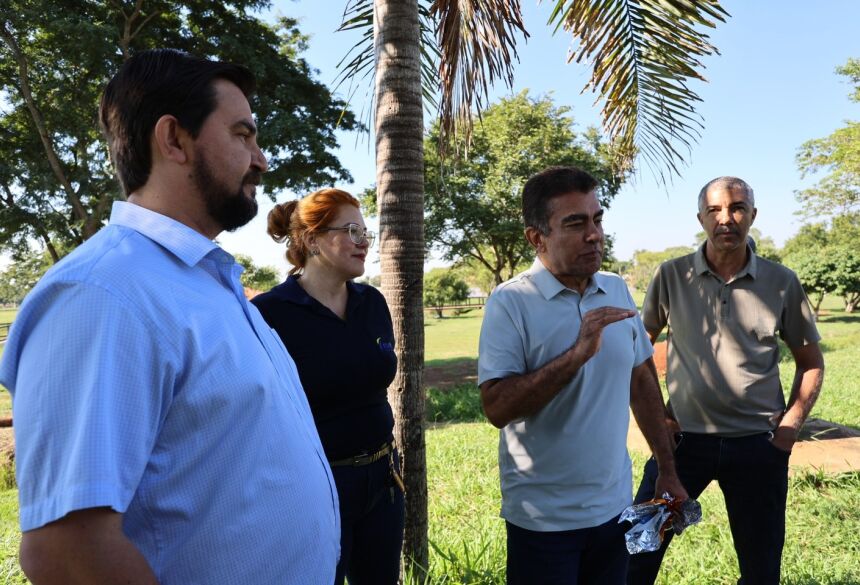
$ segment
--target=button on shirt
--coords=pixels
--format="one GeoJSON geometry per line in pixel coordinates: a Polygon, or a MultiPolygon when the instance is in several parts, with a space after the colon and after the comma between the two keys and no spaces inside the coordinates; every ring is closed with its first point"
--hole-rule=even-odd
{"type": "Polygon", "coordinates": [[[107,506],[123,514],[123,530],[147,560],[161,583],[182,585],[252,583],[331,584],[339,552],[339,521],[336,492],[292,358],[255,308],[246,301],[238,279],[241,269],[229,254],[189,227],[133,204],[117,202],[108,225],[48,272],[26,299],[12,327],[0,370],[0,381],[13,395],[21,530],[29,531],[61,518],[73,510],[107,506]]]}
{"type": "MultiPolygon", "coordinates": [[[[500,432],[499,457],[503,518],[520,527],[536,531],[557,531],[594,527],[611,519],[631,503],[632,475],[626,444],[629,416],[631,370],[649,358],[654,350],[638,316],[605,327],[599,352],[585,363],[567,385],[538,413],[507,424],[500,432]]],[[[480,336],[479,355],[479,383],[534,372],[569,349],[577,340],[584,313],[600,307],[609,306],[636,309],[625,284],[616,274],[595,273],[583,294],[565,287],[537,259],[530,270],[497,287],[488,300],[480,336]]]]}

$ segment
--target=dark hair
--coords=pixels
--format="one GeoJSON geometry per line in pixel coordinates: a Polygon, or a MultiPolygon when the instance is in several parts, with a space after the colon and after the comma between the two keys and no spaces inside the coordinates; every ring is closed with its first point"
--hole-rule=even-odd
{"type": "Polygon", "coordinates": [[[705,206],[706,198],[708,193],[711,188],[722,187],[730,191],[739,190],[743,190],[751,207],[755,207],[755,203],[754,192],[751,186],[745,181],[739,178],[730,176],[723,176],[711,180],[703,186],[698,195],[698,207],[699,211],[703,211],[705,206]]]}
{"type": "Polygon", "coordinates": [[[545,235],[550,233],[548,203],[553,198],[570,193],[578,193],[587,194],[594,190],[598,184],[597,180],[590,174],[574,167],[554,166],[547,168],[532,176],[526,183],[523,189],[522,202],[522,211],[525,226],[535,228],[545,235]]]}
{"type": "Polygon", "coordinates": [[[335,188],[326,188],[314,192],[299,200],[293,200],[276,206],[269,212],[267,220],[267,233],[278,243],[287,242],[286,257],[293,267],[288,274],[295,274],[305,267],[309,253],[303,237],[307,233],[313,233],[322,227],[326,227],[334,218],[340,208],[345,205],[350,205],[356,208],[360,207],[359,201],[349,193],[335,188]]]}
{"type": "Polygon", "coordinates": [[[151,170],[152,158],[149,141],[156,123],[163,115],[173,115],[180,125],[195,139],[206,119],[216,107],[214,80],[223,79],[232,82],[248,97],[255,89],[254,75],[242,66],[203,59],[172,49],[155,49],[137,53],[124,63],[107,85],[101,99],[99,117],[121,185],[127,195],[146,184],[151,170]]]}

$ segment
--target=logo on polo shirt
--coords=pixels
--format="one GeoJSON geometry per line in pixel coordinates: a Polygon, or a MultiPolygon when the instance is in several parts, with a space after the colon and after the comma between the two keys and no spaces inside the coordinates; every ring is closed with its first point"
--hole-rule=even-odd
{"type": "Polygon", "coordinates": [[[392,351],[393,349],[393,344],[387,341],[382,341],[384,340],[380,337],[376,340],[381,350],[386,351],[392,351]]]}

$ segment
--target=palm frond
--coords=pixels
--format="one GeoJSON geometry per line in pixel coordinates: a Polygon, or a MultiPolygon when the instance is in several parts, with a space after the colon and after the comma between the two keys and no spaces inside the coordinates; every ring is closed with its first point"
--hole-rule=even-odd
{"type": "MultiPolygon", "coordinates": [[[[439,66],[440,98],[439,114],[441,135],[453,138],[459,129],[466,133],[466,145],[471,134],[472,107],[479,111],[487,105],[489,89],[497,79],[501,79],[510,87],[513,83],[513,69],[518,57],[516,50],[516,36],[518,32],[527,38],[528,34],[523,24],[519,0],[434,0],[430,10],[438,22],[437,38],[440,55],[439,66]]],[[[446,144],[449,140],[441,140],[439,144],[446,144]]]]}
{"type": "Polygon", "coordinates": [[[589,61],[593,75],[583,91],[590,89],[598,94],[598,101],[603,101],[602,113],[603,125],[618,151],[624,153],[624,165],[631,166],[636,155],[640,154],[659,180],[665,184],[668,178],[679,175],[678,164],[684,160],[682,149],[688,151],[701,135],[702,119],[693,106],[702,99],[687,85],[690,79],[703,80],[701,57],[720,53],[697,27],[715,28],[717,21],[724,22],[729,15],[716,0],[556,0],[548,20],[557,30],[562,27],[578,41],[567,60],[576,62],[589,61]]]}

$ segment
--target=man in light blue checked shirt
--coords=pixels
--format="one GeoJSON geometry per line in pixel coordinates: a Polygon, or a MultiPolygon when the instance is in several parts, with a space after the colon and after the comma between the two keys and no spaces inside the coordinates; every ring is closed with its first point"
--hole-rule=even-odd
{"type": "Polygon", "coordinates": [[[219,233],[245,224],[256,214],[255,188],[268,164],[256,141],[256,128],[247,98],[255,82],[244,67],[198,59],[173,50],[153,50],[132,57],[106,87],[99,114],[127,202],[115,202],[109,225],[48,272],[24,303],[13,326],[0,367],[0,381],[13,395],[22,537],[20,563],[34,585],[91,583],[168,584],[331,584],[339,552],[339,522],[336,490],[292,359],[253,306],[246,302],[238,277],[242,268],[212,241],[219,233]]]}

